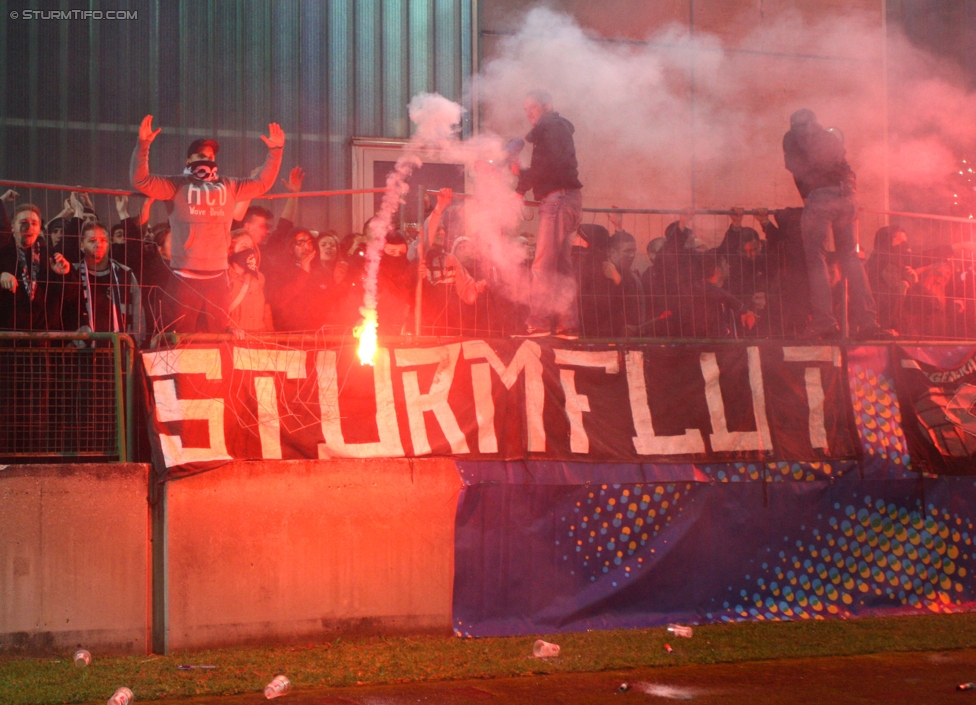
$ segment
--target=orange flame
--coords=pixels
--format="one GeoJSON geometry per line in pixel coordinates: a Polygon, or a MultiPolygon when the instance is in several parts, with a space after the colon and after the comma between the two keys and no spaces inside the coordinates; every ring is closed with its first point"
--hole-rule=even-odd
{"type": "Polygon", "coordinates": [[[353,331],[354,336],[359,339],[358,354],[361,365],[373,365],[377,347],[377,323],[376,312],[366,309],[361,309],[364,318],[357,327],[353,331]]]}

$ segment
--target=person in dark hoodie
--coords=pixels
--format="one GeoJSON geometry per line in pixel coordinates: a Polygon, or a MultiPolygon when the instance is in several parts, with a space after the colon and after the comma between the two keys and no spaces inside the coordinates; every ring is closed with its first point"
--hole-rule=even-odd
{"type": "Polygon", "coordinates": [[[574,125],[554,111],[551,96],[544,91],[532,91],[526,96],[523,108],[532,127],[525,140],[534,146],[530,167],[520,173],[516,191],[521,195],[532,189],[536,200],[540,201],[536,252],[532,267],[532,280],[530,296],[530,312],[524,333],[531,337],[551,335],[555,318],[555,336],[567,339],[579,338],[577,292],[571,257],[574,236],[580,223],[582,208],[581,184],[578,177],[578,167],[573,139],[574,125]]]}
{"type": "Polygon", "coordinates": [[[770,284],[770,295],[769,299],[771,331],[772,335],[784,335],[791,338],[804,334],[811,316],[809,289],[805,254],[801,229],[802,208],[793,207],[771,211],[764,208],[757,208],[757,219],[766,237],[773,278],[770,284]]]}
{"type": "Polygon", "coordinates": [[[862,339],[891,339],[895,333],[879,326],[874,300],[864,268],[858,256],[856,235],[857,203],[856,175],[847,162],[845,146],[839,131],[822,127],[811,109],[801,109],[791,114],[789,131],[783,137],[783,148],[786,168],[792,173],[798,190],[804,202],[801,225],[808,275],[813,318],[805,335],[808,339],[829,339],[839,337],[841,332],[833,312],[826,260],[827,230],[832,230],[840,268],[848,282],[849,310],[856,337],[862,339]]]}
{"type": "Polygon", "coordinates": [[[169,281],[173,288],[164,300],[167,324],[178,333],[191,333],[201,330],[211,333],[236,332],[227,313],[230,302],[227,274],[231,227],[236,202],[259,197],[273,186],[281,163],[285,134],[277,123],[269,124],[269,137],[261,136],[269,151],[261,171],[253,178],[232,178],[219,175],[216,160],[220,145],[213,139],[197,139],[187,148],[184,174],[174,176],[156,176],[149,172],[149,149],[160,130],[153,130],[151,115],[147,115],[140,125],[138,142],[131,159],[130,176],[134,187],[151,198],[165,202],[171,228],[172,266],[173,276],[169,281]]]}
{"type": "Polygon", "coordinates": [[[403,331],[412,329],[413,321],[411,316],[419,270],[426,277],[426,265],[422,266],[411,264],[406,257],[408,244],[401,234],[391,231],[387,235],[377,274],[377,303],[378,333],[382,335],[401,335],[403,331]]]}
{"type": "Polygon", "coordinates": [[[270,305],[275,330],[294,332],[319,330],[328,320],[329,314],[328,307],[335,303],[326,300],[324,284],[327,280],[327,273],[319,263],[314,235],[307,228],[297,227],[290,232],[290,255],[288,261],[280,260],[270,269],[267,284],[267,300],[270,305]]]}
{"type": "Polygon", "coordinates": [[[903,229],[896,226],[884,226],[876,232],[872,252],[867,263],[867,273],[878,307],[879,319],[882,325],[901,331],[905,330],[903,319],[903,309],[906,295],[911,287],[918,279],[911,267],[911,251],[908,246],[907,235],[903,229]]]}

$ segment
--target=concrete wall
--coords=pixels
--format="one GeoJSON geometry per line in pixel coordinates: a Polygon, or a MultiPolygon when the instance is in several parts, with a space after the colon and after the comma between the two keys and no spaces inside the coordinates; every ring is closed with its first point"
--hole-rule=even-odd
{"type": "Polygon", "coordinates": [[[454,463],[448,459],[420,460],[235,462],[209,472],[167,483],[164,491],[165,524],[158,527],[165,556],[156,556],[156,652],[261,642],[327,639],[338,631],[433,631],[451,633],[455,502],[461,485],[454,463]]]}
{"type": "Polygon", "coordinates": [[[83,465],[0,465],[0,654],[45,655],[82,646],[95,653],[146,653],[150,647],[149,590],[149,514],[147,502],[148,466],[139,464],[91,464],[83,465]]]}

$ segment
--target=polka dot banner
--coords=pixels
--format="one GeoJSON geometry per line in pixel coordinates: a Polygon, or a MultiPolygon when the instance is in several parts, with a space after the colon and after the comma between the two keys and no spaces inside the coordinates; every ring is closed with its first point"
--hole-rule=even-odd
{"type": "Polygon", "coordinates": [[[919,611],[941,613],[968,610],[972,599],[969,577],[973,570],[973,521],[930,504],[923,511],[919,506],[907,507],[866,496],[860,504],[834,505],[834,512],[826,518],[826,530],[801,526],[798,534],[783,537],[780,546],[768,548],[769,555],[754,574],[744,576],[747,586],[727,589],[735,594],[723,602],[722,609],[705,615],[710,621],[820,619],[830,616],[844,617],[866,610],[889,607],[913,608],[919,611]]]}

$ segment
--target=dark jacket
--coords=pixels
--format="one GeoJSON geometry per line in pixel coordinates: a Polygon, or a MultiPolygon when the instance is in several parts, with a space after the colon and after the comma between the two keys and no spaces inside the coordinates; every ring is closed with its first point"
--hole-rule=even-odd
{"type": "Polygon", "coordinates": [[[578,168],[573,137],[575,129],[571,123],[553,110],[542,116],[526,137],[526,141],[534,145],[530,168],[521,173],[516,191],[521,195],[532,189],[536,200],[542,200],[551,192],[562,189],[581,189],[582,185],[578,178],[578,168]]]}
{"type": "Polygon", "coordinates": [[[697,338],[723,338],[736,337],[738,315],[744,312],[745,308],[742,302],[725,290],[708,281],[694,282],[691,287],[691,295],[682,300],[681,307],[682,335],[690,334],[697,338]]]}
{"type": "Polygon", "coordinates": [[[406,256],[394,257],[385,254],[381,256],[377,277],[377,303],[378,331],[379,335],[400,335],[406,324],[411,331],[413,326],[412,309],[414,304],[417,279],[417,268],[406,260],[406,256]]]}
{"type": "Polygon", "coordinates": [[[856,176],[846,160],[846,151],[840,138],[814,122],[795,126],[783,136],[783,148],[786,168],[793,174],[795,183],[801,196],[805,200],[811,192],[817,189],[847,185],[853,188],[856,184],[856,176]]]}
{"type": "Polygon", "coordinates": [[[288,332],[317,330],[329,322],[329,308],[334,302],[327,292],[331,281],[331,273],[323,268],[316,257],[308,273],[294,259],[289,263],[280,260],[268,270],[265,291],[267,301],[271,308],[274,330],[288,332]]]}
{"type": "Polygon", "coordinates": [[[40,240],[30,249],[25,251],[25,258],[19,261],[16,241],[12,239],[0,249],[0,272],[11,273],[19,282],[15,292],[0,289],[0,330],[31,331],[58,330],[59,326],[56,301],[60,291],[56,286],[52,287],[52,278],[60,282],[61,277],[56,277],[49,270],[49,252],[40,240]]]}
{"type": "Polygon", "coordinates": [[[140,287],[132,271],[121,263],[110,261],[108,269],[101,271],[90,271],[84,262],[73,265],[71,271],[64,277],[62,293],[60,297],[61,323],[64,330],[69,331],[84,330],[98,332],[125,332],[140,336],[145,332],[145,321],[140,287]]]}

